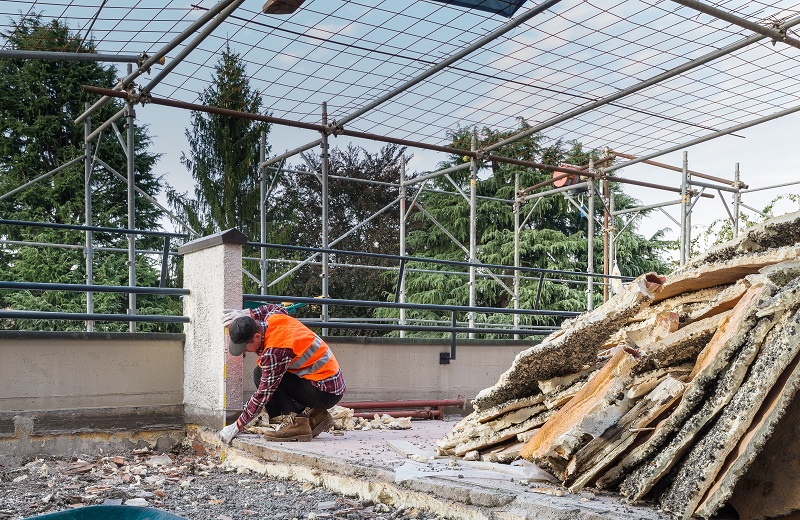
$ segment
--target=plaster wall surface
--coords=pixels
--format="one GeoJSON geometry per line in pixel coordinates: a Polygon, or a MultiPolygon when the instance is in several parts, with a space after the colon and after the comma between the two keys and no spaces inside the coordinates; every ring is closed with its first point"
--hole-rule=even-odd
{"type": "Polygon", "coordinates": [[[183,334],[84,333],[7,331],[0,334],[0,411],[34,411],[85,408],[179,405],[183,398],[183,334]]]}
{"type": "MultiPolygon", "coordinates": [[[[352,337],[348,338],[330,338],[324,338],[333,351],[342,369],[347,385],[347,392],[342,401],[385,401],[439,399],[452,399],[461,395],[469,399],[474,398],[480,390],[495,384],[500,375],[507,370],[519,352],[532,346],[534,342],[526,340],[457,340],[456,358],[448,364],[439,364],[439,352],[450,352],[450,340],[388,339],[352,337]]],[[[244,376],[244,401],[256,390],[251,374],[256,364],[256,356],[249,355],[245,357],[244,376]]]]}
{"type": "Polygon", "coordinates": [[[241,246],[234,244],[221,244],[216,246],[194,251],[184,256],[184,286],[191,288],[191,294],[184,298],[184,315],[189,316],[193,321],[185,327],[186,339],[184,393],[188,421],[213,427],[221,427],[225,417],[226,400],[241,402],[241,360],[228,355],[226,347],[226,333],[222,323],[222,313],[225,308],[242,308],[241,246]],[[226,386],[226,375],[229,382],[226,386]]]}

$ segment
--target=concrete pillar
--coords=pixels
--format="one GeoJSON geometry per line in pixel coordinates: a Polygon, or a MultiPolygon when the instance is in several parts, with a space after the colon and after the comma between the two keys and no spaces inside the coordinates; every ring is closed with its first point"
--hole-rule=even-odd
{"type": "Polygon", "coordinates": [[[186,423],[219,429],[227,422],[226,411],[231,410],[231,419],[235,419],[242,407],[243,399],[242,356],[229,356],[225,329],[222,325],[222,313],[225,308],[242,309],[242,245],[247,242],[247,237],[235,228],[195,240],[180,247],[177,251],[184,256],[184,287],[192,292],[184,300],[184,314],[192,320],[185,326],[184,371],[184,410],[186,423]]]}

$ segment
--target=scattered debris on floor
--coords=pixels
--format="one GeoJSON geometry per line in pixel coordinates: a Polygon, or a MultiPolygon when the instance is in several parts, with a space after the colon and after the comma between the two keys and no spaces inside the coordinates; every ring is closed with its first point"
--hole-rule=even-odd
{"type": "Polygon", "coordinates": [[[132,505],[156,507],[192,520],[225,520],[255,518],[312,520],[335,519],[430,519],[436,517],[414,509],[398,509],[387,504],[346,497],[307,483],[288,481],[222,465],[219,459],[209,454],[198,444],[195,451],[184,447],[172,453],[157,453],[144,449],[123,454],[94,456],[84,455],[72,459],[40,458],[27,462],[17,461],[10,457],[0,458],[0,520],[14,520],[51,512],[92,505],[132,505]]]}
{"type": "Polygon", "coordinates": [[[509,462],[522,458],[548,470],[572,493],[589,486],[619,491],[629,502],[655,498],[663,509],[678,518],[710,517],[730,503],[743,519],[777,517],[800,509],[800,479],[793,474],[800,459],[800,442],[785,431],[795,432],[800,405],[791,406],[800,381],[800,212],[755,225],[735,240],[712,249],[665,278],[654,273],[641,276],[600,307],[571,320],[539,344],[520,353],[495,385],[482,391],[473,402],[474,410],[436,443],[439,454],[493,462],[509,462]],[[790,445],[770,447],[771,437],[791,440],[790,445]]]}
{"type": "MultiPolygon", "coordinates": [[[[355,410],[340,406],[334,406],[328,410],[334,419],[334,426],[332,432],[335,435],[344,431],[365,430],[404,430],[412,428],[411,417],[394,418],[386,414],[381,415],[377,414],[370,420],[354,416],[355,410]]],[[[248,433],[261,434],[275,431],[276,426],[281,423],[283,416],[271,417],[263,410],[244,430],[248,433]]]]}

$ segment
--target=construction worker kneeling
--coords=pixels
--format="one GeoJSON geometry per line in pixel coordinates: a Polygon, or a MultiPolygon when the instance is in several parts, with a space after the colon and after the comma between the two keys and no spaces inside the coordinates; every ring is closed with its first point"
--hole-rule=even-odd
{"type": "Polygon", "coordinates": [[[258,365],[254,371],[254,378],[257,388],[237,421],[220,430],[220,439],[227,444],[240,432],[265,408],[270,418],[284,416],[274,432],[263,433],[264,439],[272,441],[308,441],[333,427],[333,417],[326,411],[339,402],[346,391],[344,378],[332,351],[322,339],[298,320],[290,316],[282,305],[269,304],[250,310],[225,310],[222,323],[228,327],[230,354],[238,355],[249,352],[259,354],[258,365]]]}

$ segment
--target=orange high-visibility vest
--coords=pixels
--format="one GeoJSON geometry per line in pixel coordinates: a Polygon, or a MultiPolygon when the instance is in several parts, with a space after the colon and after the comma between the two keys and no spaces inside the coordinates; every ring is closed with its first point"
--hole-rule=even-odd
{"type": "Polygon", "coordinates": [[[321,338],[295,318],[284,314],[277,313],[267,317],[267,330],[263,339],[264,348],[290,348],[295,354],[287,370],[306,379],[317,381],[325,379],[336,374],[339,369],[339,365],[330,348],[321,338]]]}

